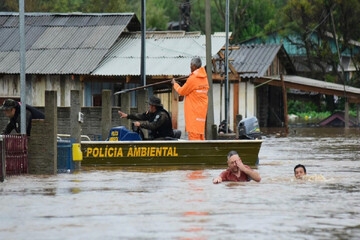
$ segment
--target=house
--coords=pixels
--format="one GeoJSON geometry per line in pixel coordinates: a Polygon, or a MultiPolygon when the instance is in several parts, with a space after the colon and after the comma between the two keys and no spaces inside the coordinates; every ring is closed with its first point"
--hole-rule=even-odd
{"type": "MultiPolygon", "coordinates": [[[[83,92],[82,97],[85,98],[85,89],[89,88],[89,84],[83,80],[93,72],[123,32],[140,30],[140,24],[135,14],[130,13],[122,14],[63,14],[41,13],[26,13],[25,18],[26,64],[27,103],[37,106],[44,106],[44,90],[58,90],[58,106],[70,106],[70,90],[74,89],[83,92]]],[[[19,99],[20,94],[19,73],[20,69],[19,46],[19,13],[0,13],[0,99],[10,98],[19,99]]],[[[102,80],[100,88],[111,88],[113,84],[102,80]]]]}
{"type": "MultiPolygon", "coordinates": [[[[70,106],[70,90],[80,90],[82,99],[81,100],[83,106],[101,106],[101,93],[103,89],[110,89],[113,93],[140,85],[140,24],[134,13],[84,14],[27,13],[25,18],[26,30],[26,65],[27,103],[36,106],[44,106],[44,90],[58,90],[58,106],[70,106]]],[[[152,83],[179,76],[186,76],[190,74],[190,61],[195,56],[199,56],[205,64],[205,36],[197,32],[174,31],[156,32],[148,31],[146,37],[146,65],[147,83],[152,83]]],[[[19,70],[19,15],[15,13],[0,13],[0,82],[2,86],[0,90],[0,100],[8,98],[20,99],[19,70]]],[[[183,103],[179,101],[178,108],[172,110],[171,85],[150,89],[150,94],[158,94],[162,99],[166,107],[174,113],[178,110],[181,114],[183,103]]],[[[216,55],[225,43],[225,34],[216,33],[212,37],[212,54],[216,55]]],[[[121,97],[114,96],[112,100],[113,106],[120,106],[121,97]]],[[[131,98],[131,107],[137,107],[135,91],[131,98]]],[[[179,115],[180,128],[184,128],[183,115],[179,115]]]]}
{"type": "MultiPolygon", "coordinates": [[[[244,117],[256,116],[259,120],[260,127],[279,127],[284,126],[286,118],[287,94],[293,90],[340,96],[346,95],[350,102],[356,103],[360,103],[360,89],[340,84],[326,82],[314,79],[298,76],[295,67],[292,62],[283,45],[271,44],[248,44],[246,45],[234,45],[230,47],[229,57],[231,74],[229,75],[230,85],[230,127],[233,128],[235,123],[236,115],[240,114],[244,117]]],[[[213,77],[214,83],[214,100],[215,104],[218,98],[221,102],[223,98],[223,86],[224,77],[222,76],[224,72],[223,63],[223,53],[220,52],[218,57],[216,58],[218,62],[214,71],[213,77]]],[[[224,106],[223,102],[214,111],[220,110],[220,117],[223,113],[224,106]]]]}
{"type": "MultiPolygon", "coordinates": [[[[334,127],[344,127],[345,125],[345,116],[344,112],[336,112],[332,114],[332,115],[318,123],[319,125],[323,127],[327,126],[334,127]]],[[[351,116],[349,116],[349,127],[354,127],[359,126],[359,120],[351,116]]]]}
{"type": "MultiPolygon", "coordinates": [[[[287,38],[282,36],[277,32],[273,32],[269,33],[263,37],[254,37],[247,40],[241,42],[241,44],[282,44],[290,57],[293,63],[298,74],[302,76],[309,76],[310,70],[306,64],[306,50],[296,45],[303,42],[297,35],[292,35],[287,38]]],[[[352,78],[354,74],[357,70],[354,63],[352,59],[355,54],[360,54],[360,42],[355,41],[351,39],[350,44],[352,45],[352,49],[347,49],[341,53],[341,64],[344,68],[345,78],[348,80],[352,78]]],[[[332,53],[337,54],[336,44],[332,34],[328,32],[326,34],[332,53]]],[[[325,63],[320,63],[327,73],[328,72],[332,71],[332,66],[331,66],[324,62],[325,63]]],[[[318,42],[319,40],[315,31],[310,37],[313,41],[318,42]]],[[[313,65],[314,70],[322,74],[319,66],[313,65]]],[[[320,75],[315,77],[322,77],[320,75]]],[[[340,72],[340,66],[339,69],[340,72]]]]}
{"type": "MultiPolygon", "coordinates": [[[[146,82],[149,84],[181,76],[187,76],[191,73],[190,68],[191,59],[196,56],[201,57],[204,66],[206,62],[206,54],[205,36],[197,32],[174,31],[154,32],[149,31],[146,35],[146,82]]],[[[140,51],[141,39],[140,32],[128,32],[123,34],[110,50],[104,59],[88,78],[86,81],[93,79],[108,79],[117,82],[116,90],[126,89],[140,85],[140,51]]],[[[185,124],[183,107],[185,102],[178,102],[173,90],[171,84],[165,84],[160,86],[148,89],[150,94],[156,94],[160,96],[165,107],[172,114],[173,120],[173,126],[178,129],[185,131],[185,124]]],[[[225,43],[225,34],[221,33],[215,33],[212,37],[212,56],[215,56],[221,49],[225,43]]],[[[136,106],[136,94],[134,91],[132,95],[132,107],[136,106]]],[[[119,103],[120,98],[114,101],[119,103]]]]}
{"type": "MultiPolygon", "coordinates": [[[[230,101],[230,127],[234,128],[236,114],[241,114],[243,118],[257,116],[262,127],[267,126],[281,126],[283,121],[282,92],[276,87],[268,85],[260,85],[256,84],[256,79],[271,76],[278,76],[281,74],[295,74],[295,69],[283,46],[274,44],[255,44],[251,45],[232,45],[229,52],[229,57],[231,65],[231,72],[235,78],[231,79],[230,92],[230,97],[233,101],[230,101]]],[[[222,79],[213,78],[215,82],[221,83],[214,85],[214,100],[217,94],[219,99],[223,88],[222,79]]],[[[217,64],[216,72],[224,72],[224,63],[217,64]]],[[[220,114],[222,117],[224,106],[220,106],[220,114]]]]}

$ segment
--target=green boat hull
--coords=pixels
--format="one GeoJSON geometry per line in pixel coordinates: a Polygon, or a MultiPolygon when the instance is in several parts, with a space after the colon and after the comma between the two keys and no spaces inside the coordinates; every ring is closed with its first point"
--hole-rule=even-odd
{"type": "Polygon", "coordinates": [[[258,159],[258,155],[262,141],[260,140],[209,140],[207,141],[85,141],[81,143],[83,157],[82,166],[102,166],[106,167],[115,166],[172,166],[195,165],[222,165],[226,164],[226,157],[229,151],[234,150],[238,152],[245,165],[256,166],[258,159]]]}

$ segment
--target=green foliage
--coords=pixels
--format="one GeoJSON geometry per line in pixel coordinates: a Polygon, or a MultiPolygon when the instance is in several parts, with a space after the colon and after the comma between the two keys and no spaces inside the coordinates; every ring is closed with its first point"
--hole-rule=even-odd
{"type": "Polygon", "coordinates": [[[311,112],[315,112],[319,110],[317,106],[312,102],[302,102],[297,100],[295,101],[293,100],[289,100],[288,103],[288,113],[297,115],[300,113],[311,112]]]}
{"type": "MultiPolygon", "coordinates": [[[[360,1],[356,0],[289,0],[281,10],[279,15],[264,28],[267,30],[279,30],[280,34],[299,49],[302,49],[306,58],[302,63],[309,68],[313,77],[320,74],[323,80],[339,83],[341,84],[345,81],[341,72],[338,67],[339,60],[334,39],[335,34],[342,39],[339,43],[340,54],[351,54],[356,68],[360,70],[360,53],[358,49],[354,49],[351,40],[360,39],[360,21],[358,16],[360,15],[360,1]],[[326,65],[332,67],[331,77],[328,76],[326,65]],[[290,38],[293,36],[297,36],[296,40],[290,38]],[[334,19],[334,25],[333,27],[332,15],[334,19]]],[[[354,77],[349,83],[360,85],[358,78],[354,77]]]]}
{"type": "Polygon", "coordinates": [[[332,113],[328,111],[324,112],[319,112],[311,111],[309,112],[303,112],[296,114],[294,115],[296,115],[302,119],[324,119],[330,116],[331,114],[332,113]]]}
{"type": "MultiPolygon", "coordinates": [[[[275,18],[280,7],[284,6],[287,0],[230,0],[230,30],[233,34],[233,41],[236,42],[264,33],[265,26],[275,18]]],[[[94,12],[98,13],[113,12],[135,12],[139,19],[141,9],[140,0],[25,0],[26,12],[94,12]]],[[[147,29],[166,30],[168,22],[173,21],[179,21],[180,15],[179,6],[185,1],[179,0],[146,0],[147,18],[147,29]]],[[[211,20],[212,32],[225,32],[225,0],[211,0],[211,20]]],[[[191,0],[191,22],[190,27],[191,31],[205,31],[205,1],[201,0],[191,0]]],[[[4,0],[0,2],[0,11],[18,11],[18,0],[4,0]]]]}

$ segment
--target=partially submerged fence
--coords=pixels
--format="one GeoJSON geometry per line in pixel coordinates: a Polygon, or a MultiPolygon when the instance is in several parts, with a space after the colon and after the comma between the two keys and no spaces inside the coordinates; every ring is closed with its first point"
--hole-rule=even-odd
{"type": "Polygon", "coordinates": [[[24,174],[28,173],[28,157],[27,140],[28,140],[26,135],[2,135],[0,138],[0,149],[1,167],[0,180],[3,181],[6,176],[24,174]]]}

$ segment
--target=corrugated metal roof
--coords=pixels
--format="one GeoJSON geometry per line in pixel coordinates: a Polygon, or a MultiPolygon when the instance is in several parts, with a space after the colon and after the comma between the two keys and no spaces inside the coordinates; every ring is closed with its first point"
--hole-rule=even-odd
{"type": "Polygon", "coordinates": [[[101,60],[102,59],[95,57],[99,55],[100,55],[104,56],[108,50],[104,49],[106,50],[97,49],[99,50],[91,50],[87,56],[82,62],[78,69],[76,71],[80,73],[88,73],[88,69],[95,69],[99,64],[101,60]]]}
{"type": "MultiPolygon", "coordinates": [[[[284,75],[284,81],[288,83],[291,83],[299,85],[308,86],[315,88],[322,89],[337,91],[341,94],[344,92],[344,86],[341,84],[332,83],[314,79],[304,77],[288,75],[284,75]]],[[[346,93],[350,93],[360,95],[360,88],[351,87],[349,86],[345,86],[346,93]]],[[[280,81],[280,77],[279,76],[276,76],[272,77],[264,77],[262,78],[267,79],[275,81],[280,81]]]]}
{"type": "Polygon", "coordinates": [[[86,60],[91,50],[89,49],[77,49],[73,54],[68,60],[68,61],[64,66],[61,73],[66,74],[72,74],[70,73],[78,72],[77,69],[79,68],[85,58],[86,60]]]}
{"type": "MultiPolygon", "coordinates": [[[[25,21],[26,25],[26,72],[29,74],[88,74],[92,72],[129,24],[132,29],[140,30],[140,24],[133,13],[119,14],[62,14],[40,13],[26,13],[25,21]]],[[[16,74],[20,72],[19,63],[19,28],[18,30],[19,18],[18,13],[3,13],[0,13],[0,73],[16,74]]]]}
{"type": "Polygon", "coordinates": [[[0,25],[2,25],[7,21],[8,17],[9,16],[0,16],[0,25]]]}
{"type": "Polygon", "coordinates": [[[76,27],[82,26],[86,26],[89,21],[91,17],[89,16],[76,16],[67,18],[68,19],[64,25],[67,26],[78,26],[76,27]]]}
{"type": "Polygon", "coordinates": [[[93,27],[81,27],[83,28],[79,28],[72,36],[64,45],[63,47],[66,48],[80,48],[80,46],[91,33],[94,29],[93,27]]]}
{"type": "Polygon", "coordinates": [[[124,24],[119,26],[110,26],[107,30],[103,35],[96,45],[95,48],[102,49],[109,49],[114,43],[118,38],[118,36],[113,32],[122,32],[125,28],[124,24]]]}
{"type": "Polygon", "coordinates": [[[8,52],[8,53],[5,58],[4,58],[2,62],[6,62],[10,64],[0,64],[0,72],[7,72],[12,66],[16,64],[16,63],[19,59],[19,52],[8,52]]]}
{"type": "Polygon", "coordinates": [[[58,34],[62,31],[63,27],[48,27],[43,33],[32,46],[31,49],[45,49],[49,48],[50,50],[49,44],[55,40],[58,34]]]}
{"type": "Polygon", "coordinates": [[[0,28],[0,46],[2,46],[8,39],[16,29],[14,28],[0,28]]]}
{"type": "Polygon", "coordinates": [[[257,45],[238,45],[234,47],[239,47],[239,49],[235,49],[231,50],[229,55],[229,59],[234,59],[231,63],[238,73],[245,72],[258,72],[256,73],[249,73],[241,74],[241,77],[248,78],[260,77],[264,76],[267,70],[275,58],[282,46],[280,45],[276,45],[268,44],[264,45],[261,44],[257,45]]]}
{"type": "MultiPolygon", "coordinates": [[[[204,66],[206,52],[205,39],[205,35],[189,34],[175,34],[175,38],[170,34],[164,34],[160,32],[159,34],[153,33],[148,33],[146,41],[146,75],[188,75],[190,72],[190,61],[195,56],[202,58],[204,66]]],[[[92,74],[95,75],[118,76],[135,75],[140,75],[141,40],[139,33],[123,33],[119,39],[114,45],[104,59],[92,74]]],[[[212,36],[212,55],[216,55],[225,43],[225,37],[216,37],[212,36]]]]}
{"type": "Polygon", "coordinates": [[[96,45],[109,28],[111,26],[99,26],[97,27],[93,27],[93,30],[90,35],[86,37],[85,41],[80,45],[80,48],[88,48],[95,47],[96,45]]]}

